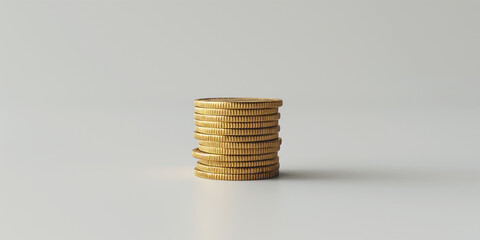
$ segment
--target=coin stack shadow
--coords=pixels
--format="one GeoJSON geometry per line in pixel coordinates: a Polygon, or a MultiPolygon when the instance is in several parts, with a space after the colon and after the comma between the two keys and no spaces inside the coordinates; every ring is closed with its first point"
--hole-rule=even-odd
{"type": "Polygon", "coordinates": [[[278,109],[282,104],[282,100],[278,99],[252,98],[207,98],[194,100],[195,110],[194,116],[196,128],[194,136],[199,142],[199,147],[193,150],[192,154],[198,161],[194,173],[197,177],[220,180],[256,180],[276,177],[279,173],[279,160],[278,153],[282,141],[279,137],[280,127],[278,123],[280,116],[278,109]]]}

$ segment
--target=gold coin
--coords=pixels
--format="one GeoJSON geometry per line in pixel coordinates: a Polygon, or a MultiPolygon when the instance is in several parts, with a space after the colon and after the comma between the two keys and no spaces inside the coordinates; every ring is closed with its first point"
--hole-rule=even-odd
{"type": "Polygon", "coordinates": [[[212,128],[200,127],[196,126],[196,131],[200,133],[210,134],[213,135],[261,135],[277,133],[280,131],[280,126],[270,127],[266,128],[244,129],[232,129],[216,128],[212,128]]]}
{"type": "Polygon", "coordinates": [[[278,133],[265,135],[261,135],[241,136],[230,136],[214,135],[210,135],[197,132],[194,132],[194,138],[200,140],[210,141],[223,142],[252,142],[265,141],[270,140],[277,139],[279,135],[278,133]]]}
{"type": "Polygon", "coordinates": [[[279,159],[280,158],[276,157],[275,158],[266,160],[255,161],[251,161],[239,162],[240,161],[235,162],[217,161],[213,161],[200,159],[197,161],[204,165],[220,167],[254,167],[265,166],[279,163],[279,159]]]}
{"type": "Polygon", "coordinates": [[[209,141],[199,140],[199,145],[204,146],[220,148],[233,148],[237,149],[256,148],[277,147],[281,145],[281,138],[276,139],[268,141],[254,142],[223,142],[209,141]]]}
{"type": "Polygon", "coordinates": [[[218,109],[204,108],[200,108],[196,107],[195,112],[199,114],[209,115],[224,116],[251,116],[268,115],[278,113],[278,108],[258,109],[218,109]]]}
{"type": "Polygon", "coordinates": [[[272,108],[276,108],[280,107],[283,103],[281,99],[261,98],[205,98],[199,99],[194,100],[194,105],[197,107],[207,108],[226,109],[255,109],[272,108]]]}
{"type": "Polygon", "coordinates": [[[218,148],[199,145],[199,150],[209,153],[227,155],[246,155],[263,154],[276,152],[280,150],[279,146],[276,147],[260,148],[242,149],[218,148]]]}
{"type": "Polygon", "coordinates": [[[197,120],[203,121],[222,122],[259,122],[270,121],[279,120],[280,118],[280,113],[273,114],[269,115],[255,116],[224,116],[206,115],[195,113],[194,114],[194,119],[197,120]]]}
{"type": "Polygon", "coordinates": [[[219,167],[204,165],[199,162],[197,162],[197,164],[196,168],[201,171],[209,173],[231,174],[252,174],[268,172],[274,171],[279,169],[279,163],[266,166],[256,167],[239,168],[223,167],[219,167]]]}
{"type": "Polygon", "coordinates": [[[249,161],[255,161],[266,160],[274,158],[278,156],[277,152],[268,153],[264,154],[248,155],[224,155],[208,153],[201,151],[197,148],[195,148],[192,152],[192,156],[195,158],[203,160],[216,161],[222,161],[233,162],[242,161],[240,162],[249,161]]]}
{"type": "Polygon", "coordinates": [[[201,121],[195,120],[195,124],[196,126],[213,128],[261,128],[277,126],[278,124],[278,120],[273,121],[257,122],[219,122],[205,121],[201,121]]]}
{"type": "Polygon", "coordinates": [[[280,171],[276,170],[271,172],[260,173],[254,174],[230,174],[210,173],[201,171],[196,168],[195,167],[194,174],[195,176],[208,179],[221,180],[230,180],[234,181],[251,180],[257,180],[270,178],[277,177],[280,171]]]}

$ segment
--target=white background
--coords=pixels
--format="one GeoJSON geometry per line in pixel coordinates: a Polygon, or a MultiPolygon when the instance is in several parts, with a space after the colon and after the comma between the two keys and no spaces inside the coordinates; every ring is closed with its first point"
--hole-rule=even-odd
{"type": "Polygon", "coordinates": [[[25,239],[287,239],[479,239],[480,205],[480,46],[480,1],[267,1],[263,0],[211,1],[54,1],[0,1],[0,239],[10,240],[25,239]],[[281,175],[276,179],[247,182],[211,181],[194,177],[191,151],[197,144],[193,137],[193,98],[222,96],[276,97],[284,100],[281,122],[283,143],[280,153],[281,175]]]}

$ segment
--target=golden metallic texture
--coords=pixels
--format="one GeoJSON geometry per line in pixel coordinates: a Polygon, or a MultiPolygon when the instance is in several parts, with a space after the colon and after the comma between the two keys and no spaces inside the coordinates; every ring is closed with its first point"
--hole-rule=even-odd
{"type": "Polygon", "coordinates": [[[252,174],[268,172],[274,171],[279,169],[279,163],[266,166],[256,167],[239,168],[223,167],[219,167],[204,165],[199,162],[197,162],[197,164],[196,168],[201,171],[209,173],[231,174],[252,174]]]}
{"type": "Polygon", "coordinates": [[[246,155],[263,154],[276,152],[280,150],[279,146],[275,147],[261,148],[241,149],[218,148],[199,145],[198,149],[204,152],[215,154],[230,155],[246,155]]]}
{"type": "Polygon", "coordinates": [[[222,122],[244,122],[242,123],[251,122],[259,122],[270,121],[279,120],[280,118],[280,113],[273,114],[269,115],[255,116],[224,116],[206,115],[195,113],[194,114],[194,119],[197,120],[203,121],[222,122]]]}
{"type": "Polygon", "coordinates": [[[242,161],[240,162],[249,161],[253,161],[266,160],[274,158],[278,156],[277,152],[268,153],[264,154],[246,155],[225,155],[208,153],[201,151],[197,148],[195,148],[192,152],[192,156],[195,158],[204,160],[215,161],[222,161],[233,162],[242,161]]]}
{"type": "Polygon", "coordinates": [[[253,116],[268,115],[278,113],[278,108],[256,109],[218,109],[204,108],[200,108],[196,107],[195,112],[199,114],[209,115],[224,116],[253,116]]]}
{"type": "Polygon", "coordinates": [[[241,181],[244,180],[255,180],[271,178],[276,177],[278,176],[279,172],[278,170],[270,172],[261,173],[253,174],[228,174],[210,173],[201,171],[195,168],[194,172],[195,176],[208,179],[221,180],[241,181]]]}
{"type": "Polygon", "coordinates": [[[253,109],[272,108],[276,108],[280,107],[283,103],[281,99],[261,98],[205,98],[199,99],[194,100],[194,105],[197,107],[207,108],[228,109],[253,109]]]}
{"type": "Polygon", "coordinates": [[[277,139],[279,135],[278,133],[263,135],[240,136],[211,135],[197,132],[196,132],[194,132],[194,138],[200,140],[210,141],[223,142],[250,142],[265,141],[270,140],[277,139]]]}
{"type": "Polygon", "coordinates": [[[257,122],[219,122],[205,121],[201,121],[195,120],[195,124],[196,126],[213,128],[261,128],[277,126],[278,124],[278,120],[273,121],[257,122]]]}
{"type": "Polygon", "coordinates": [[[268,141],[254,142],[223,142],[209,141],[199,140],[199,145],[204,146],[220,148],[233,148],[237,149],[256,148],[277,147],[281,145],[281,138],[276,139],[268,141]]]}
{"type": "Polygon", "coordinates": [[[270,127],[266,128],[244,129],[230,129],[218,128],[214,128],[198,127],[197,125],[196,130],[197,132],[206,134],[217,135],[236,135],[234,136],[241,135],[261,135],[277,133],[280,131],[280,126],[270,127]]]}
{"type": "Polygon", "coordinates": [[[265,160],[256,161],[234,162],[218,161],[214,161],[199,159],[198,162],[204,165],[220,167],[230,167],[230,168],[234,167],[238,168],[245,167],[254,167],[265,166],[279,163],[279,159],[277,156],[276,158],[265,160]]]}

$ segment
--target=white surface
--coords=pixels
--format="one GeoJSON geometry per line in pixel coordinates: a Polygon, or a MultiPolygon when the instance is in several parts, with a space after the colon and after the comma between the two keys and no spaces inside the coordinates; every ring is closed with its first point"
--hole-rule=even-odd
{"type": "Polygon", "coordinates": [[[480,51],[479,4],[475,1],[363,1],[81,1],[0,1],[0,239],[103,239],[396,239],[479,239],[480,205],[480,111],[479,107],[480,51]],[[281,175],[278,179],[246,182],[229,182],[200,179],[193,176],[195,162],[190,153],[197,143],[193,138],[193,98],[218,96],[278,97],[284,99],[281,122],[283,143],[280,153],[281,175]]]}

